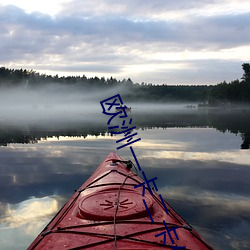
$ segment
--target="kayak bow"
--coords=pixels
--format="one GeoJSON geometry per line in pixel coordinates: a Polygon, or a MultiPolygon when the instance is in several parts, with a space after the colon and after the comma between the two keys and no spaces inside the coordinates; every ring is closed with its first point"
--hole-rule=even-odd
{"type": "Polygon", "coordinates": [[[185,249],[203,250],[212,249],[188,223],[179,215],[174,210],[169,204],[162,200],[154,190],[152,195],[149,189],[145,186],[145,193],[142,197],[143,188],[143,184],[137,188],[133,187],[144,182],[136,173],[131,170],[132,165],[130,161],[125,161],[115,153],[110,153],[91,176],[74,194],[71,198],[37,237],[27,250],[36,249],[110,249],[185,249]],[[149,214],[151,215],[153,222],[151,220],[149,214]]]}

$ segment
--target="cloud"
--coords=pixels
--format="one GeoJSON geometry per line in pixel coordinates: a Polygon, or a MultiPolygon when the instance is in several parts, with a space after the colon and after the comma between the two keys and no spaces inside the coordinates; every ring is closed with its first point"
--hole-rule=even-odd
{"type": "MultiPolygon", "coordinates": [[[[0,7],[0,50],[1,56],[0,63],[9,67],[20,67],[31,68],[44,72],[49,72],[81,74],[87,73],[100,76],[114,76],[120,79],[130,77],[136,81],[146,81],[156,83],[162,83],[166,79],[171,83],[181,82],[214,83],[226,80],[233,80],[240,77],[240,66],[243,61],[250,60],[247,56],[241,57],[240,48],[244,46],[248,49],[250,37],[249,23],[250,19],[250,13],[238,8],[238,13],[233,12],[233,0],[227,2],[222,0],[218,2],[212,1],[167,1],[146,1],[142,4],[138,1],[117,2],[112,0],[100,1],[76,1],[65,2],[64,9],[55,16],[36,11],[29,13],[19,7],[8,5],[0,7]],[[231,70],[232,62],[226,49],[231,49],[235,51],[233,65],[239,65],[239,69],[231,70]],[[221,63],[226,66],[220,68],[212,67],[221,63]],[[207,73],[200,77],[203,70],[207,73]],[[227,11],[221,11],[223,5],[227,11]],[[216,51],[217,57],[212,58],[216,51]],[[196,59],[192,58],[195,53],[196,59]],[[157,58],[160,54],[162,59],[157,58]],[[209,66],[203,67],[204,63],[209,66]],[[207,10],[203,15],[203,10],[207,10]],[[198,71],[193,71],[194,67],[198,71]]],[[[247,6],[244,0],[243,7],[247,6]]]]}
{"type": "Polygon", "coordinates": [[[67,46],[71,46],[78,45],[84,42],[93,46],[107,42],[111,45],[130,44],[163,42],[167,45],[173,43],[178,44],[182,47],[195,49],[197,45],[205,48],[214,44],[224,46],[238,46],[248,44],[250,34],[245,33],[244,39],[239,35],[244,31],[248,30],[248,24],[250,20],[250,13],[235,15],[225,15],[213,17],[196,17],[188,22],[177,21],[171,22],[160,20],[137,20],[126,17],[113,16],[95,17],[86,18],[78,16],[58,16],[54,18],[39,12],[28,14],[18,8],[11,6],[5,6],[2,11],[3,28],[10,37],[19,38],[19,46],[20,44],[20,35],[26,41],[30,41],[26,46],[35,45],[52,46],[61,48],[67,46]],[[65,44],[61,44],[65,39],[69,42],[65,44]],[[32,39],[25,39],[26,36],[32,39]]]}
{"type": "MultiPolygon", "coordinates": [[[[160,19],[163,17],[167,17],[171,20],[173,17],[178,18],[182,18],[194,14],[198,16],[205,11],[212,10],[216,7],[217,8],[225,10],[225,9],[230,10],[230,4],[235,1],[231,1],[226,0],[214,1],[203,0],[205,1],[192,0],[167,1],[157,0],[153,1],[149,0],[145,0],[143,3],[139,0],[127,0],[126,2],[122,1],[118,2],[114,0],[106,0],[102,1],[94,0],[87,0],[83,2],[78,0],[76,0],[65,3],[64,8],[61,12],[65,15],[76,15],[88,17],[95,16],[120,16],[125,17],[130,16],[131,18],[138,19],[146,20],[151,19],[160,19]],[[225,6],[229,6],[226,9],[225,6]]],[[[243,3],[247,3],[247,0],[243,0],[242,3],[243,4],[242,9],[245,7],[243,3]]],[[[234,11],[240,7],[237,7],[234,6],[234,11]]]]}

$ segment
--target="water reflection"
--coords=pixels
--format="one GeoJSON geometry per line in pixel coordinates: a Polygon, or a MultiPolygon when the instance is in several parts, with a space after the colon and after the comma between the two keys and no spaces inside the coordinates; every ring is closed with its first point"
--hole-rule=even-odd
{"type": "MultiPolygon", "coordinates": [[[[249,150],[239,150],[242,143],[242,133],[247,134],[250,123],[246,117],[243,123],[237,115],[228,118],[219,116],[222,114],[209,115],[205,112],[198,113],[194,111],[184,115],[180,112],[163,115],[142,113],[137,116],[136,111],[133,115],[135,123],[138,127],[138,133],[142,140],[134,145],[134,150],[141,165],[147,176],[152,177],[158,177],[157,184],[159,191],[170,204],[189,222],[217,249],[250,249],[250,200],[249,196],[250,190],[249,182],[250,176],[250,157],[249,150]]],[[[59,208],[72,194],[91,174],[108,153],[116,149],[118,136],[110,136],[107,132],[107,125],[96,123],[92,125],[76,123],[50,123],[47,128],[36,125],[30,126],[28,130],[12,128],[5,129],[1,126],[0,138],[5,138],[6,147],[0,147],[0,235],[1,249],[25,249],[59,208]],[[16,138],[21,138],[24,134],[31,137],[37,143],[29,144],[20,144],[16,138]]],[[[125,159],[133,159],[130,151],[125,148],[117,152],[125,159]]]]}
{"type": "Polygon", "coordinates": [[[42,230],[46,224],[48,219],[51,219],[54,215],[60,208],[62,205],[60,201],[60,197],[50,196],[52,197],[34,198],[34,197],[16,204],[11,204],[9,203],[3,204],[4,208],[1,214],[0,223],[0,235],[1,249],[22,249],[30,244],[30,239],[36,237],[38,230],[42,230]]]}
{"type": "MultiPolygon", "coordinates": [[[[30,224],[31,221],[35,222],[36,220],[41,223],[42,218],[45,217],[52,215],[57,212],[59,208],[57,200],[52,195],[51,197],[35,198],[31,198],[29,199],[16,204],[7,204],[4,210],[5,214],[4,218],[0,220],[1,224],[8,225],[12,228],[20,227],[21,226],[28,223],[30,224]]],[[[31,233],[30,228],[26,228],[25,232],[30,234],[31,233]]]]}
{"type": "MultiPolygon", "coordinates": [[[[133,119],[133,124],[138,129],[147,130],[145,129],[160,128],[188,128],[193,127],[214,128],[223,133],[228,132],[241,136],[242,140],[239,145],[239,148],[244,149],[249,149],[250,141],[250,109],[242,110],[187,110],[183,109],[171,110],[160,109],[160,110],[143,110],[135,108],[128,116],[133,119]]],[[[60,138],[60,136],[81,137],[87,137],[88,135],[103,136],[107,133],[107,122],[104,115],[94,113],[92,114],[86,114],[83,116],[74,116],[74,119],[65,121],[55,119],[34,121],[19,120],[19,122],[13,121],[5,122],[0,123],[0,146],[6,146],[12,143],[21,143],[25,144],[30,143],[36,143],[40,140],[55,137],[60,138]]],[[[120,123],[122,119],[116,119],[116,123],[120,123]]]]}

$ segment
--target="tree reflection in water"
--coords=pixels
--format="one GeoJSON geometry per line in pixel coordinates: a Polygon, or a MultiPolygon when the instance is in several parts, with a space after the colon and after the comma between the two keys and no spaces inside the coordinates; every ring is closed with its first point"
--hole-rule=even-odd
{"type": "MultiPolygon", "coordinates": [[[[193,110],[184,110],[177,112],[160,110],[156,111],[148,111],[142,112],[136,111],[129,114],[129,117],[133,118],[133,123],[137,129],[163,128],[164,129],[168,128],[203,127],[207,127],[216,129],[223,133],[227,131],[237,135],[239,134],[242,138],[242,143],[238,148],[245,149],[249,149],[250,143],[250,110],[223,110],[195,109],[193,110]]],[[[44,124],[29,125],[29,123],[21,126],[17,125],[13,125],[9,126],[9,124],[0,125],[0,146],[7,146],[12,143],[20,143],[24,144],[29,143],[36,143],[40,140],[55,137],[59,138],[60,136],[77,137],[85,137],[89,135],[100,136],[104,136],[108,131],[108,126],[107,124],[79,122],[75,121],[71,123],[69,122],[65,123],[53,121],[44,124]]]]}

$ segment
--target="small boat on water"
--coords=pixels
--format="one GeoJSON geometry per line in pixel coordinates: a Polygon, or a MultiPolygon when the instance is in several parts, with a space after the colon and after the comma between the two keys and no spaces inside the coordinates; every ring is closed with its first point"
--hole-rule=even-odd
{"type": "Polygon", "coordinates": [[[126,107],[125,110],[126,112],[131,113],[131,107],[126,107]]]}
{"type": "Polygon", "coordinates": [[[117,108],[120,109],[118,108],[122,109],[121,108],[125,110],[125,112],[131,113],[131,109],[133,108],[129,107],[128,108],[125,104],[124,106],[120,105],[121,106],[117,108]]]}
{"type": "Polygon", "coordinates": [[[71,198],[37,237],[28,249],[72,249],[120,249],[124,250],[143,249],[182,249],[203,250],[212,249],[190,225],[166,202],[156,192],[151,190],[146,186],[144,181],[131,169],[133,165],[131,161],[125,161],[115,153],[110,153],[90,177],[74,194],[71,198]]]}

